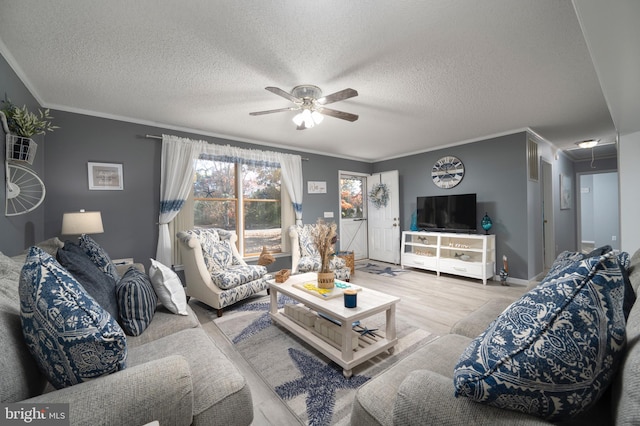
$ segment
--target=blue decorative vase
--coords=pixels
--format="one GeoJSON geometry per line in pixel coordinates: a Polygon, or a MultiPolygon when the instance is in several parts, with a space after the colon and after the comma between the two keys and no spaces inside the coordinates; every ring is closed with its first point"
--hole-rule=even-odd
{"type": "Polygon", "coordinates": [[[486,212],[483,218],[482,217],[481,225],[483,229],[484,229],[486,234],[488,234],[488,232],[492,227],[492,221],[490,217],[489,217],[487,213],[486,212]]]}
{"type": "Polygon", "coordinates": [[[412,231],[419,231],[419,229],[417,223],[417,211],[412,212],[410,229],[412,231]]]}

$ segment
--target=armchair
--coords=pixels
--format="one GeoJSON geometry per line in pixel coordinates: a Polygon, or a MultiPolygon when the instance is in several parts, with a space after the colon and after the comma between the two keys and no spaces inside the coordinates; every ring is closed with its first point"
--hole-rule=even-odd
{"type": "Polygon", "coordinates": [[[184,269],[186,284],[186,296],[195,298],[216,309],[218,317],[222,316],[224,308],[268,288],[268,280],[267,270],[264,266],[256,265],[248,265],[239,254],[236,247],[237,235],[222,229],[213,228],[211,229],[195,229],[177,234],[179,240],[184,269]]]}
{"type": "MultiPolygon", "coordinates": [[[[307,224],[305,225],[295,225],[290,227],[289,234],[291,242],[292,260],[292,273],[314,272],[319,270],[321,265],[320,256],[312,236],[312,231],[316,224],[307,224]]],[[[344,281],[350,281],[351,269],[347,267],[344,259],[334,256],[330,264],[330,269],[335,273],[335,278],[344,281]]]]}

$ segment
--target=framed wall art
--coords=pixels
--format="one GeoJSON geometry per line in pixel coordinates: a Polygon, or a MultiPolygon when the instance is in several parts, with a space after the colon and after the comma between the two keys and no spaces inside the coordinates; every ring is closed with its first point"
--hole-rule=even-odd
{"type": "Polygon", "coordinates": [[[123,165],[116,163],[106,163],[88,162],[88,182],[90,190],[123,190],[123,165]]]}
{"type": "Polygon", "coordinates": [[[308,181],[308,194],[323,194],[327,192],[326,181],[308,181]]]}

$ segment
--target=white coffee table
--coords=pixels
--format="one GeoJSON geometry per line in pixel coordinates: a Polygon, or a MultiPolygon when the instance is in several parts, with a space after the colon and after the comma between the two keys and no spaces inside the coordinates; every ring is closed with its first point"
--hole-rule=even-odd
{"type": "Polygon", "coordinates": [[[401,299],[377,291],[365,288],[358,292],[356,308],[345,308],[343,296],[325,300],[292,285],[317,281],[317,276],[315,272],[291,276],[285,283],[277,283],[273,280],[270,281],[270,315],[272,320],[284,327],[341,366],[345,377],[351,377],[353,367],[360,364],[386,350],[392,353],[397,342],[395,322],[395,313],[396,305],[401,299]],[[340,322],[341,326],[342,343],[339,348],[335,347],[312,328],[306,327],[290,318],[284,314],[284,309],[278,309],[278,292],[291,298],[317,312],[322,313],[340,322]],[[353,323],[383,311],[386,312],[386,324],[384,336],[380,335],[375,342],[368,341],[354,350],[351,349],[351,332],[353,323]]]}

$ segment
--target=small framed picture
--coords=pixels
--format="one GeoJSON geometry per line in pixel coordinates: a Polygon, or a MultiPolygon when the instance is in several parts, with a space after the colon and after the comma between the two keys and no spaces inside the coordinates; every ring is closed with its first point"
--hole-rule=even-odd
{"type": "Polygon", "coordinates": [[[90,190],[123,190],[123,165],[116,163],[106,163],[88,162],[88,182],[90,190]]]}
{"type": "Polygon", "coordinates": [[[308,194],[323,194],[327,192],[326,183],[326,181],[308,181],[308,194]]]}

